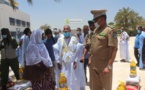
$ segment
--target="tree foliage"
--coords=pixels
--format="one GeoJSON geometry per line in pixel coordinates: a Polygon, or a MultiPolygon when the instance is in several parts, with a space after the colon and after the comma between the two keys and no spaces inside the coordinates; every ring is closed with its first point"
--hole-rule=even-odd
{"type": "MultiPolygon", "coordinates": [[[[11,5],[12,5],[13,9],[17,8],[16,7],[16,3],[15,5],[16,1],[14,0],[9,0],[11,5]]],[[[34,0],[28,0],[26,1],[30,4],[32,4],[32,1],[34,0]]],[[[55,2],[59,2],[61,0],[54,0],[55,2]]]]}
{"type": "Polygon", "coordinates": [[[136,27],[139,26],[144,26],[145,24],[145,19],[141,16],[139,16],[139,14],[130,8],[128,7],[129,8],[124,8],[124,7],[118,11],[114,19],[115,25],[116,28],[125,27],[125,29],[130,30],[136,30],[136,27]]]}
{"type": "Polygon", "coordinates": [[[44,25],[40,26],[40,29],[43,30],[50,29],[52,27],[47,24],[44,25]]]}

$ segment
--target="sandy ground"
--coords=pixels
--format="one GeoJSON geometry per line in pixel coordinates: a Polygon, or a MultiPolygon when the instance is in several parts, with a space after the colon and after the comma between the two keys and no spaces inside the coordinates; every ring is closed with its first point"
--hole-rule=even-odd
{"type": "MultiPolygon", "coordinates": [[[[112,90],[116,90],[117,87],[121,80],[122,81],[127,81],[125,80],[129,77],[130,69],[130,63],[124,63],[120,62],[120,52],[118,47],[118,50],[117,55],[115,61],[113,65],[113,83],[112,90]]],[[[141,89],[139,90],[145,90],[145,70],[139,70],[138,66],[137,69],[137,74],[140,78],[141,82],[140,81],[141,89]]],[[[130,37],[129,46],[130,60],[130,61],[133,60],[136,62],[136,60],[134,56],[134,51],[133,46],[134,48],[134,43],[135,37],[130,37]]],[[[86,87],[86,90],[90,90],[88,84],[86,87]]],[[[87,68],[87,75],[89,78],[89,71],[87,68]]]]}

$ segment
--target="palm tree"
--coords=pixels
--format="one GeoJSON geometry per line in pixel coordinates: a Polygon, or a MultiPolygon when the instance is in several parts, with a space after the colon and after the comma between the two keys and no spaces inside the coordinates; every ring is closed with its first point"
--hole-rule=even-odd
{"type": "Polygon", "coordinates": [[[136,14],[136,12],[132,10],[131,12],[130,10],[130,14],[128,18],[128,28],[132,30],[136,30],[137,25],[138,23],[137,19],[139,16],[137,12],[136,14]]]}
{"type": "Polygon", "coordinates": [[[124,8],[119,10],[116,15],[114,19],[115,23],[115,25],[117,28],[124,27],[128,30],[136,30],[136,27],[141,24],[143,25],[145,21],[144,22],[144,18],[138,15],[138,13],[137,13],[128,7],[129,8],[124,8]]]}
{"type": "Polygon", "coordinates": [[[52,27],[47,24],[44,25],[40,26],[40,29],[43,30],[50,29],[52,27]]]}
{"type": "Polygon", "coordinates": [[[121,26],[124,27],[128,28],[129,23],[127,22],[129,22],[129,18],[132,18],[130,17],[131,13],[135,12],[128,7],[129,8],[124,8],[124,6],[122,10],[121,8],[118,13],[116,15],[114,21],[121,26]]]}
{"type": "MultiPolygon", "coordinates": [[[[9,0],[11,5],[12,5],[13,9],[15,9],[17,5],[15,0],[9,0]]],[[[28,3],[32,4],[32,0],[27,0],[28,2],[28,3]]],[[[61,0],[55,0],[53,1],[59,2],[61,0]]]]}
{"type": "Polygon", "coordinates": [[[110,22],[107,24],[111,27],[114,27],[114,22],[110,22]]]}

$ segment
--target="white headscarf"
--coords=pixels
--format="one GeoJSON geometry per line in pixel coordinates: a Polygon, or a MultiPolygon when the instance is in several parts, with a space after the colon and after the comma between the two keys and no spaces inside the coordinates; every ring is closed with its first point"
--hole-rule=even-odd
{"type": "Polygon", "coordinates": [[[38,29],[39,30],[34,30],[31,35],[30,37],[30,41],[26,50],[26,65],[32,65],[37,64],[42,61],[43,61],[44,64],[48,67],[52,67],[52,62],[49,55],[47,50],[44,44],[42,42],[41,44],[42,36],[42,30],[38,29]]]}

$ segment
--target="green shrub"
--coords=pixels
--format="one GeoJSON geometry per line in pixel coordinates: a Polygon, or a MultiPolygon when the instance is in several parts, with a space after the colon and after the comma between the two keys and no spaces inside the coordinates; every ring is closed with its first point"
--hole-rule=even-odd
{"type": "Polygon", "coordinates": [[[128,36],[136,36],[137,32],[135,29],[135,31],[133,30],[129,30],[126,32],[130,35],[128,36]]]}

